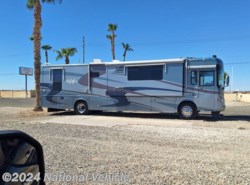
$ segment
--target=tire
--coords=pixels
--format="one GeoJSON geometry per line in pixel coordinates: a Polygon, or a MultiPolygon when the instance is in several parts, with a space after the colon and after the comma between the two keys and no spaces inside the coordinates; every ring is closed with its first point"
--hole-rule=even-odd
{"type": "Polygon", "coordinates": [[[87,115],[89,112],[87,103],[83,101],[79,101],[77,102],[76,103],[74,109],[75,114],[78,115],[87,115]]]}
{"type": "Polygon", "coordinates": [[[178,112],[180,116],[180,118],[185,119],[194,119],[197,115],[198,114],[196,106],[193,103],[187,102],[180,104],[178,110],[178,112]]]}
{"type": "Polygon", "coordinates": [[[213,111],[211,112],[212,116],[212,117],[217,118],[221,117],[220,116],[220,111],[213,111]]]}
{"type": "Polygon", "coordinates": [[[91,112],[91,113],[98,114],[102,114],[104,112],[101,110],[94,110],[92,111],[91,112]]]}

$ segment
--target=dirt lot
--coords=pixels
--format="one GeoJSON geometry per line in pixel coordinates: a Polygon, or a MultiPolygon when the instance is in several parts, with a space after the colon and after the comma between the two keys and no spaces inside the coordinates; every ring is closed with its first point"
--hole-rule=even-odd
{"type": "MultiPolygon", "coordinates": [[[[25,131],[40,141],[44,148],[46,167],[46,172],[54,174],[59,173],[64,173],[69,175],[96,174],[108,174],[117,173],[127,175],[129,180],[126,184],[250,184],[250,104],[235,102],[227,102],[227,111],[223,113],[225,115],[218,119],[213,119],[209,115],[203,114],[196,119],[191,121],[181,120],[175,115],[152,114],[110,113],[96,113],[86,116],[75,116],[71,112],[57,113],[33,113],[31,110],[32,100],[16,100],[0,99],[0,129],[17,129],[25,131]]],[[[48,182],[48,184],[70,184],[66,182],[48,182]]],[[[93,179],[89,179],[85,184],[94,184],[93,179]]],[[[71,184],[77,184],[76,182],[72,182],[71,184]]],[[[120,182],[121,185],[126,182],[120,182]]]]}

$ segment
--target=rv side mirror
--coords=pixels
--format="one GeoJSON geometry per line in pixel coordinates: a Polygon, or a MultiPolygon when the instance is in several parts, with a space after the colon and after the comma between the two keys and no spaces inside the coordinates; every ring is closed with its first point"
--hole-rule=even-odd
{"type": "Polygon", "coordinates": [[[0,131],[0,185],[15,184],[24,184],[41,185],[45,185],[44,180],[45,171],[44,164],[43,152],[42,147],[39,142],[30,136],[20,131],[13,130],[9,131],[0,131]]]}
{"type": "Polygon", "coordinates": [[[230,80],[229,75],[226,75],[225,80],[225,87],[228,87],[230,82],[230,80]]]}

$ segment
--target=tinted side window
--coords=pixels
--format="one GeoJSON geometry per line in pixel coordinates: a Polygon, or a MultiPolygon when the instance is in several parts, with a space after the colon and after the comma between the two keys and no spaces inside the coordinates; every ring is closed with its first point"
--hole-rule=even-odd
{"type": "Polygon", "coordinates": [[[197,71],[191,71],[191,85],[197,85],[197,71]]]}
{"type": "Polygon", "coordinates": [[[92,78],[97,78],[106,73],[106,69],[105,65],[93,65],[92,67],[91,65],[91,69],[90,76],[92,78]]]}
{"type": "Polygon", "coordinates": [[[199,85],[202,86],[213,86],[214,84],[214,71],[200,71],[199,74],[199,85]]]}
{"type": "Polygon", "coordinates": [[[54,69],[53,71],[52,69],[53,81],[53,86],[52,84],[53,91],[61,91],[62,89],[62,69],[54,69]]]}
{"type": "Polygon", "coordinates": [[[100,76],[100,73],[98,72],[91,72],[90,74],[91,78],[96,78],[100,76]]]}
{"type": "Polygon", "coordinates": [[[163,65],[158,65],[160,66],[142,66],[128,67],[128,79],[129,81],[138,80],[162,80],[163,76],[163,65]]]}

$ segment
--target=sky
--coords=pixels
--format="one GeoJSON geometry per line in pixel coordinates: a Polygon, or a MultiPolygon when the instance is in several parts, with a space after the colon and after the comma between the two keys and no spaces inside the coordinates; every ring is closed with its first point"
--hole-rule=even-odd
{"type": "MultiPolygon", "coordinates": [[[[184,57],[209,57],[215,54],[224,61],[226,72],[230,75],[231,85],[227,90],[250,90],[250,1],[244,0],[202,0],[176,0],[174,1],[165,0],[63,0],[61,4],[57,3],[53,4],[42,4],[42,18],[43,22],[42,33],[42,44],[50,44],[53,48],[49,53],[49,63],[56,64],[63,64],[64,60],[55,60],[56,54],[53,50],[69,47],[75,47],[78,51],[75,56],[70,58],[70,63],[78,64],[83,62],[83,35],[85,38],[85,60],[87,64],[94,59],[100,59],[104,61],[111,61],[111,51],[110,42],[106,37],[107,33],[107,24],[114,23],[118,25],[116,44],[116,55],[117,59],[122,60],[123,50],[121,44],[122,42],[129,43],[134,51],[127,54],[127,60],[147,60],[184,57]]],[[[0,7],[0,60],[1,64],[0,71],[0,89],[9,90],[20,90],[25,88],[25,77],[18,74],[18,67],[33,67],[33,43],[28,39],[32,35],[33,23],[33,11],[26,8],[26,4],[27,0],[18,0],[14,1],[2,1],[0,7]]],[[[34,77],[28,77],[28,89],[34,89],[34,77]]],[[[41,51],[42,63],[46,62],[44,51],[41,51]]]]}

